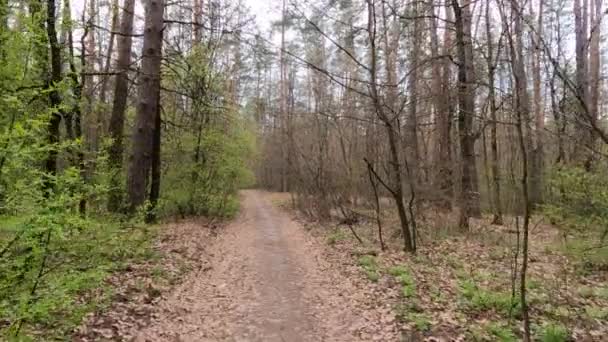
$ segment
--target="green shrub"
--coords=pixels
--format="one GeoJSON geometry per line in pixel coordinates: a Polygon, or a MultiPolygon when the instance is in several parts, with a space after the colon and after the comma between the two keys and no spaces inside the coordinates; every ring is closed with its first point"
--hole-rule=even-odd
{"type": "Polygon", "coordinates": [[[358,260],[358,264],[363,268],[366,275],[372,282],[376,282],[380,279],[380,274],[378,270],[378,265],[376,260],[374,256],[370,255],[362,255],[358,260]]]}
{"type": "Polygon", "coordinates": [[[420,331],[429,331],[431,328],[431,324],[430,317],[423,313],[419,313],[411,312],[406,315],[406,320],[412,323],[417,330],[420,331]]]}
{"type": "Polygon", "coordinates": [[[473,280],[464,280],[459,282],[459,291],[467,306],[472,309],[479,311],[486,311],[493,310],[504,315],[510,315],[519,316],[521,313],[521,305],[518,297],[512,298],[511,294],[506,292],[489,290],[481,288],[473,280]]]}
{"type": "Polygon", "coordinates": [[[389,268],[388,273],[394,276],[401,285],[402,287],[402,295],[406,298],[410,298],[416,296],[416,285],[415,280],[409,270],[405,267],[400,265],[396,265],[389,268]]]}
{"type": "Polygon", "coordinates": [[[569,339],[569,334],[568,329],[561,325],[553,323],[549,323],[544,325],[541,330],[540,337],[540,342],[567,342],[569,339]]]}
{"type": "Polygon", "coordinates": [[[495,323],[489,323],[486,327],[487,332],[494,337],[493,340],[504,342],[514,342],[518,341],[518,339],[511,328],[506,325],[495,323]]]}
{"type": "Polygon", "coordinates": [[[549,194],[545,203],[542,207],[542,211],[549,220],[564,232],[564,236],[571,236],[565,251],[570,255],[582,260],[584,269],[604,268],[608,266],[608,247],[597,246],[601,236],[605,236],[608,231],[608,177],[605,172],[589,172],[581,168],[570,167],[553,170],[550,174],[548,183],[549,187],[549,194]]]}

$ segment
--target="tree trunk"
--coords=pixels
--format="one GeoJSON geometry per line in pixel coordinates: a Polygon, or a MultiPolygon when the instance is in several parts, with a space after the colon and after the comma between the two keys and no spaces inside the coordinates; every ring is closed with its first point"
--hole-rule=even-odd
{"type": "Polygon", "coordinates": [[[151,204],[146,216],[146,220],[149,224],[155,222],[157,217],[156,212],[157,205],[160,194],[161,174],[161,121],[160,98],[160,87],[158,90],[156,112],[154,118],[154,125],[151,168],[151,183],[149,200],[151,204]]]}
{"type": "Polygon", "coordinates": [[[492,181],[491,193],[493,208],[493,217],[492,224],[503,225],[500,183],[500,173],[498,156],[497,133],[497,109],[495,90],[495,77],[496,63],[494,55],[492,29],[491,25],[492,19],[490,13],[490,1],[486,5],[486,29],[488,49],[487,54],[488,81],[489,85],[488,93],[490,110],[490,126],[491,130],[490,135],[492,181]]]}
{"type": "Polygon", "coordinates": [[[109,151],[109,163],[111,175],[110,185],[111,189],[109,196],[108,209],[113,212],[118,211],[122,206],[122,192],[120,189],[120,184],[123,162],[123,134],[128,95],[128,71],[131,61],[132,38],[134,10],[134,6],[135,0],[125,0],[123,7],[120,28],[121,35],[118,38],[117,44],[118,56],[116,68],[118,73],[116,77],[112,111],[110,120],[109,131],[112,142],[109,151]]]}
{"type": "MultiPolygon", "coordinates": [[[[453,197],[453,170],[451,148],[451,133],[453,109],[450,82],[451,84],[451,70],[452,62],[447,58],[443,58],[441,66],[437,65],[437,69],[442,68],[441,72],[438,69],[434,74],[437,79],[437,90],[440,91],[440,96],[437,100],[437,125],[438,143],[439,151],[438,155],[439,159],[438,164],[437,182],[440,192],[439,206],[445,209],[451,209],[453,197]]],[[[443,49],[443,55],[449,55],[452,43],[452,33],[450,29],[444,30],[443,49]]],[[[452,13],[449,7],[446,7],[446,22],[452,21],[452,13]]],[[[437,21],[433,20],[433,32],[436,32],[437,21]]]]}
{"type": "MultiPolygon", "coordinates": [[[[532,41],[534,50],[531,57],[533,80],[534,125],[535,134],[531,134],[534,138],[529,160],[530,166],[529,184],[530,188],[529,191],[530,201],[533,207],[542,202],[543,193],[542,186],[542,182],[544,150],[543,141],[544,119],[544,111],[543,100],[541,92],[541,75],[540,68],[541,60],[540,39],[542,39],[543,11],[543,5],[544,1],[539,1],[539,5],[537,17],[538,17],[537,33],[532,35],[532,41]]],[[[530,7],[531,17],[535,16],[532,10],[532,4],[530,1],[530,7]]]]}
{"type": "MultiPolygon", "coordinates": [[[[412,32],[413,38],[412,45],[410,48],[410,72],[408,85],[410,98],[409,105],[409,111],[406,123],[406,134],[405,139],[407,152],[405,156],[409,170],[406,170],[410,179],[410,186],[414,186],[421,179],[418,164],[419,164],[418,131],[418,85],[419,81],[418,72],[420,56],[420,50],[421,32],[419,19],[413,18],[413,28],[412,32]]],[[[418,16],[418,9],[417,0],[411,3],[412,9],[412,13],[414,17],[418,16]]],[[[399,46],[395,46],[395,55],[399,46]]],[[[394,83],[394,87],[396,90],[398,85],[394,83]]],[[[398,78],[394,75],[393,79],[398,78]]]]}
{"type": "Polygon", "coordinates": [[[389,141],[390,155],[390,167],[389,174],[391,184],[389,190],[395,202],[400,220],[404,242],[404,250],[411,252],[415,252],[415,247],[410,230],[409,220],[408,220],[403,196],[402,165],[400,162],[400,138],[394,126],[397,117],[392,118],[387,115],[379,94],[377,82],[378,78],[377,71],[377,31],[376,22],[375,5],[372,0],[367,0],[368,22],[368,34],[370,49],[370,66],[369,70],[371,98],[377,116],[384,124],[389,141]]]}
{"type": "MultiPolygon", "coordinates": [[[[112,62],[112,56],[114,48],[115,38],[116,32],[118,29],[119,9],[119,5],[118,0],[113,0],[112,5],[112,10],[111,29],[107,52],[103,70],[102,81],[100,93],[100,101],[102,105],[106,105],[107,95],[107,90],[110,78],[110,75],[109,75],[112,62]]],[[[105,125],[104,127],[104,133],[105,131],[105,125]]]]}
{"type": "MultiPolygon", "coordinates": [[[[589,58],[589,120],[593,121],[592,125],[596,124],[599,117],[599,105],[600,73],[600,62],[601,58],[600,41],[602,17],[601,0],[590,0],[591,3],[590,10],[592,16],[589,58]]],[[[596,132],[591,128],[589,132],[587,144],[591,150],[587,155],[585,162],[585,168],[589,171],[592,167],[593,157],[593,153],[596,143],[596,132]]]]}
{"type": "Polygon", "coordinates": [[[143,48],[142,53],[142,74],[140,78],[139,100],[132,137],[133,141],[132,154],[130,162],[127,187],[129,199],[129,208],[132,213],[145,202],[149,174],[151,167],[153,147],[154,122],[158,107],[158,100],[160,85],[160,71],[162,55],[162,39],[164,0],[146,0],[146,10],[143,48]]]}
{"type": "MultiPolygon", "coordinates": [[[[57,40],[56,23],[56,14],[55,16],[56,5],[54,0],[47,0],[47,6],[46,29],[50,52],[50,78],[47,84],[49,90],[49,98],[52,111],[49,123],[48,130],[47,141],[51,147],[48,154],[45,165],[46,171],[51,175],[56,174],[58,169],[57,158],[58,154],[55,146],[59,141],[60,137],[61,109],[59,108],[61,104],[61,97],[57,88],[62,79],[60,47],[57,40]]],[[[47,181],[45,187],[49,188],[52,187],[50,181],[47,181]]]]}
{"type": "Polygon", "coordinates": [[[461,7],[457,0],[452,0],[452,5],[455,16],[456,38],[458,61],[458,102],[459,106],[458,117],[458,121],[461,161],[461,185],[459,223],[459,228],[468,230],[469,226],[469,218],[479,210],[479,202],[478,195],[475,191],[476,187],[473,183],[476,179],[476,162],[474,146],[475,140],[472,130],[474,111],[474,86],[471,78],[473,74],[472,50],[470,32],[470,17],[468,11],[468,3],[461,7]]]}
{"type": "Polygon", "coordinates": [[[588,153],[585,150],[585,146],[588,142],[591,130],[584,123],[588,122],[587,112],[590,108],[589,103],[589,87],[588,68],[587,17],[588,13],[587,9],[588,5],[588,0],[574,0],[575,32],[576,84],[576,95],[579,99],[580,104],[577,109],[577,114],[578,118],[581,122],[576,124],[577,136],[573,151],[573,157],[578,164],[584,164],[587,160],[588,153]]]}

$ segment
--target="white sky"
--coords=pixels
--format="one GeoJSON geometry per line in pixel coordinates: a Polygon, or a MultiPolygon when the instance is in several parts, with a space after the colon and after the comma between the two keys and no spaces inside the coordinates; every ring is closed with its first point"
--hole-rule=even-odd
{"type": "MultiPolygon", "coordinates": [[[[267,31],[270,27],[270,23],[280,17],[280,7],[282,4],[282,0],[243,0],[243,2],[250,10],[250,14],[256,17],[256,21],[262,32],[267,31]]],[[[72,6],[74,13],[73,18],[80,18],[82,13],[83,7],[86,0],[72,0],[72,6]]],[[[145,0],[136,0],[136,12],[143,12],[143,7],[142,2],[145,0]]]]}

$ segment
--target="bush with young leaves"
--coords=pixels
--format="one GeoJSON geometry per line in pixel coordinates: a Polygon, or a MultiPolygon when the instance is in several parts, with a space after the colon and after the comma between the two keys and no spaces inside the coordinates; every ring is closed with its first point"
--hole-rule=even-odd
{"type": "Polygon", "coordinates": [[[608,174],[597,172],[590,172],[583,169],[574,167],[568,168],[562,167],[551,172],[548,183],[549,189],[549,195],[542,209],[551,222],[559,227],[570,231],[584,233],[594,233],[598,232],[605,234],[608,224],[608,174]]]}

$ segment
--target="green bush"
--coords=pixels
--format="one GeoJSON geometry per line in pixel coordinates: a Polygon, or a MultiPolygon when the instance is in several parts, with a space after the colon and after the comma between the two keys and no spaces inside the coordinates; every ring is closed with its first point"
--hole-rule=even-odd
{"type": "Polygon", "coordinates": [[[608,176],[604,173],[589,172],[583,169],[571,167],[558,169],[551,172],[548,183],[549,193],[546,202],[542,207],[542,211],[549,219],[551,223],[555,224],[567,234],[578,233],[584,236],[593,236],[595,240],[598,235],[605,236],[608,231],[608,176]]]}
{"type": "Polygon", "coordinates": [[[542,327],[539,340],[542,342],[564,342],[568,341],[570,336],[567,328],[559,324],[552,323],[548,323],[542,327]]]}
{"type": "Polygon", "coordinates": [[[374,256],[368,255],[363,255],[358,259],[358,263],[363,269],[367,277],[373,282],[377,282],[380,278],[380,274],[378,270],[378,265],[376,260],[374,256]]]}
{"type": "Polygon", "coordinates": [[[402,295],[406,298],[410,298],[416,296],[416,285],[414,277],[406,267],[400,265],[396,265],[388,269],[389,274],[393,275],[402,286],[402,295]]]}
{"type": "Polygon", "coordinates": [[[465,300],[466,305],[470,308],[477,311],[486,311],[493,310],[504,315],[509,315],[519,316],[521,313],[521,304],[518,296],[513,298],[510,293],[499,291],[493,291],[479,287],[473,280],[462,280],[459,284],[459,289],[461,297],[465,300]]]}

